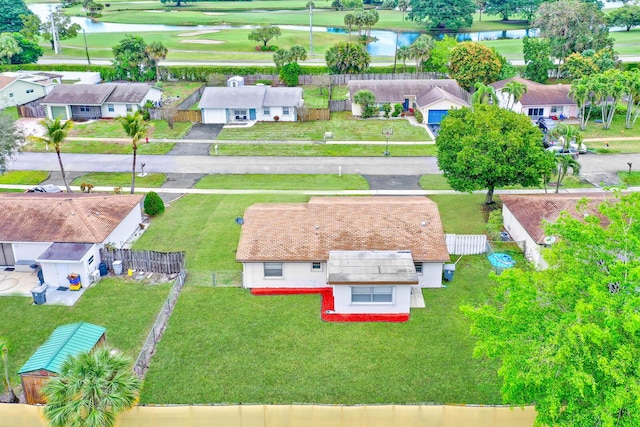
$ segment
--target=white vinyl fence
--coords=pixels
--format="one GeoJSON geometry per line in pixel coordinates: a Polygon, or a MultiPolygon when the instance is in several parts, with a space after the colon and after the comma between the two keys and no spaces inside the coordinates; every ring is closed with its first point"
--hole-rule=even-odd
{"type": "Polygon", "coordinates": [[[445,234],[447,249],[451,255],[467,255],[482,254],[486,252],[487,236],[483,234],[481,235],[469,235],[445,234]]]}

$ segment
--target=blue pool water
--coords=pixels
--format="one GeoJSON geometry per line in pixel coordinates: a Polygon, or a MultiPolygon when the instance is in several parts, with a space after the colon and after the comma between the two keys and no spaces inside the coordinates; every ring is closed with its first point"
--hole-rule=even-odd
{"type": "Polygon", "coordinates": [[[512,257],[507,254],[497,252],[499,253],[493,253],[487,257],[489,261],[493,267],[505,269],[514,267],[516,263],[512,258],[512,257]]]}

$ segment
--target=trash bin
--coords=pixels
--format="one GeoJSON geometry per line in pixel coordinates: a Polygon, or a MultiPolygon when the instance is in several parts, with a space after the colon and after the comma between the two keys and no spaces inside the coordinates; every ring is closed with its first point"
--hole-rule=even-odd
{"type": "Polygon", "coordinates": [[[45,304],[46,302],[46,293],[47,285],[41,285],[32,289],[31,292],[33,296],[34,303],[40,305],[45,304]]]}
{"type": "Polygon", "coordinates": [[[501,232],[500,235],[502,241],[505,242],[509,241],[509,239],[510,237],[508,232],[501,232]]]}
{"type": "Polygon", "coordinates": [[[455,264],[444,264],[444,280],[448,282],[453,280],[455,269],[456,268],[455,264]]]}
{"type": "Polygon", "coordinates": [[[121,275],[123,271],[123,267],[122,262],[121,260],[116,260],[114,261],[113,262],[113,267],[114,275],[121,275]]]}
{"type": "Polygon", "coordinates": [[[101,277],[105,276],[108,274],[107,265],[106,263],[102,262],[99,265],[99,272],[101,277]]]}

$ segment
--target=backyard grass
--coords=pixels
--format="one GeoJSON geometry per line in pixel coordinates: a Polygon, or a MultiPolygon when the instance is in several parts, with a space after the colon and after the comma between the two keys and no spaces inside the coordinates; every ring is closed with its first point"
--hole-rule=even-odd
{"type": "Polygon", "coordinates": [[[333,86],[332,87],[332,100],[344,100],[348,99],[348,87],[345,85],[335,85],[333,86]]]}
{"type": "Polygon", "coordinates": [[[8,340],[9,348],[10,371],[13,375],[13,384],[19,384],[19,377],[15,374],[37,348],[44,343],[47,338],[56,327],[64,324],[82,321],[93,323],[107,328],[107,343],[112,346],[121,350],[135,360],[162,304],[170,288],[170,284],[154,285],[144,285],[114,278],[103,278],[98,284],[87,290],[75,306],[71,307],[50,305],[32,305],[32,298],[24,297],[0,297],[0,311],[3,315],[0,325],[0,335],[8,340]]]}
{"type": "MultiPolygon", "coordinates": [[[[67,140],[61,146],[62,153],[70,153],[93,154],[132,154],[132,146],[130,141],[108,141],[90,140],[86,141],[78,140],[67,140]]],[[[149,144],[139,143],[137,154],[154,154],[161,155],[170,152],[176,144],[172,142],[150,142],[149,144]]],[[[50,146],[48,151],[45,144],[41,142],[30,142],[22,147],[22,151],[33,152],[45,152],[49,151],[55,153],[50,146]]]]}
{"type": "Polygon", "coordinates": [[[630,172],[618,172],[618,175],[622,183],[623,183],[628,186],[640,186],[640,172],[634,171],[630,172]]]}
{"type": "Polygon", "coordinates": [[[393,134],[390,141],[414,141],[419,142],[430,141],[428,134],[423,128],[411,125],[408,121],[400,119],[362,119],[354,118],[350,112],[331,113],[331,121],[295,122],[261,122],[247,128],[224,128],[218,136],[217,140],[257,140],[280,141],[294,140],[317,141],[324,141],[324,132],[333,132],[335,140],[358,141],[383,141],[387,138],[382,133],[383,128],[393,128],[393,134]]]}
{"type": "MultiPolygon", "coordinates": [[[[483,234],[486,230],[486,221],[489,210],[484,206],[485,194],[456,194],[454,195],[432,195],[428,197],[437,203],[445,233],[464,234],[483,234]]],[[[494,197],[497,201],[499,197],[494,197]]]]}
{"type": "Polygon", "coordinates": [[[294,190],[369,190],[368,182],[360,175],[269,175],[247,174],[245,175],[209,175],[202,178],[195,186],[195,188],[204,189],[261,189],[294,190]]]}
{"type": "MultiPolygon", "coordinates": [[[[106,138],[128,138],[121,125],[118,121],[112,120],[99,120],[85,123],[75,123],[75,125],[69,133],[69,137],[106,138]]],[[[165,120],[150,120],[146,137],[159,139],[163,138],[172,139],[178,139],[183,137],[191,127],[193,123],[187,122],[176,122],[173,129],[169,128],[165,120]]]]}
{"type": "Polygon", "coordinates": [[[493,286],[489,278],[490,265],[484,256],[465,256],[458,264],[454,281],[443,289],[423,289],[427,309],[412,309],[411,320],[405,323],[327,323],[320,320],[320,297],[316,295],[274,296],[253,296],[244,289],[189,287],[184,288],[146,377],[141,397],[141,404],[264,403],[268,404],[313,403],[319,404],[466,403],[501,404],[496,361],[473,359],[472,354],[475,341],[469,334],[469,322],[458,309],[462,303],[477,304],[487,299],[493,286]]]}
{"type": "MultiPolygon", "coordinates": [[[[273,143],[251,144],[220,143],[216,142],[218,149],[218,155],[231,156],[315,156],[338,157],[375,157],[384,155],[384,145],[378,144],[281,144],[273,143]]],[[[391,145],[389,149],[391,157],[436,156],[436,149],[434,144],[417,144],[415,145],[391,145]]],[[[211,155],[215,153],[214,145],[211,149],[211,155]]]]}
{"type": "Polygon", "coordinates": [[[49,172],[43,171],[8,171],[1,175],[0,176],[0,184],[10,184],[21,185],[38,184],[47,179],[49,175],[49,172]]]}
{"type": "Polygon", "coordinates": [[[308,108],[328,108],[328,92],[327,88],[309,85],[306,85],[302,87],[304,91],[303,98],[304,96],[304,106],[308,108]]]}
{"type": "MultiPolygon", "coordinates": [[[[82,175],[73,180],[71,185],[78,186],[82,183],[89,183],[95,186],[130,187],[131,183],[131,173],[109,172],[96,172],[82,175]]],[[[149,187],[153,188],[160,187],[167,179],[166,175],[159,173],[151,173],[143,177],[136,176],[136,187],[149,187]]]]}
{"type": "Polygon", "coordinates": [[[198,82],[193,82],[182,81],[178,82],[162,82],[162,98],[170,101],[163,104],[164,107],[175,106],[179,105],[182,101],[198,90],[204,83],[198,82]]]}

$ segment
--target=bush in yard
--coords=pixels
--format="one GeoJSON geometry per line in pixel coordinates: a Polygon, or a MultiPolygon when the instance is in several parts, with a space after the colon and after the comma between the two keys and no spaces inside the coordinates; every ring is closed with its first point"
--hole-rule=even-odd
{"type": "Polygon", "coordinates": [[[384,112],[384,116],[385,118],[389,118],[390,113],[392,108],[390,103],[384,103],[382,107],[384,112]]]}
{"type": "Polygon", "coordinates": [[[403,105],[398,103],[399,104],[394,104],[394,110],[392,114],[391,113],[392,117],[397,117],[402,113],[404,109],[403,105]]]}
{"type": "Polygon", "coordinates": [[[284,83],[288,87],[294,87],[298,85],[299,79],[300,67],[298,63],[293,62],[283,66],[280,71],[279,76],[284,83]]]}
{"type": "Polygon", "coordinates": [[[418,123],[423,123],[424,120],[423,115],[420,111],[416,109],[414,113],[416,119],[418,123]]]}
{"type": "Polygon", "coordinates": [[[490,212],[486,227],[487,233],[491,240],[500,240],[500,234],[503,229],[503,218],[502,211],[499,207],[490,212]]]}
{"type": "Polygon", "coordinates": [[[165,208],[164,203],[160,197],[156,192],[149,192],[146,196],[144,202],[144,209],[146,214],[152,216],[159,214],[164,212],[165,208]]]}

